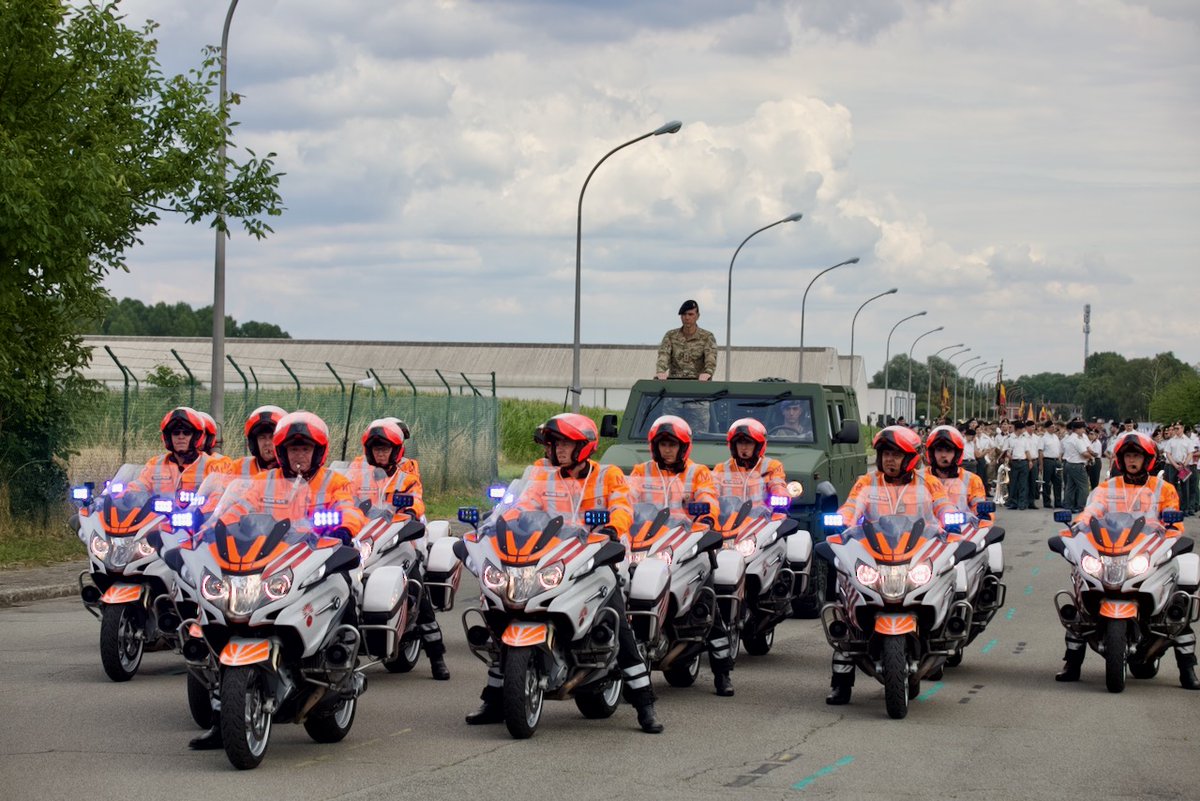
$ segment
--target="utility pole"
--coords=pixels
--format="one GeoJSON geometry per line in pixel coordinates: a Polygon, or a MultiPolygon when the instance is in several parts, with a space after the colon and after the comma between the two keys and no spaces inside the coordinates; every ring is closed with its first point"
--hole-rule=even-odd
{"type": "Polygon", "coordinates": [[[1086,373],[1086,368],[1089,351],[1090,317],[1091,308],[1090,304],[1085,304],[1084,308],[1083,319],[1084,347],[1084,361],[1083,372],[1086,373]]]}

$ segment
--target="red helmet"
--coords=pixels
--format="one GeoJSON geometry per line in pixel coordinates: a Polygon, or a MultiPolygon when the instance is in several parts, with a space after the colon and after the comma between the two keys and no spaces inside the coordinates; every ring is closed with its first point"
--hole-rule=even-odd
{"type": "Polygon", "coordinates": [[[903,453],[908,457],[903,461],[901,470],[902,474],[910,473],[915,469],[919,459],[921,443],[920,436],[907,427],[894,425],[882,429],[874,436],[872,444],[877,453],[876,464],[877,468],[881,469],[881,460],[880,456],[883,450],[891,449],[903,453]]]}
{"type": "Polygon", "coordinates": [[[752,464],[758,461],[766,447],[767,441],[767,432],[763,423],[752,417],[737,419],[731,424],[727,432],[727,441],[732,456],[735,460],[740,462],[736,451],[735,440],[739,438],[749,438],[755,445],[755,450],[748,463],[752,464]]]}
{"type": "Polygon", "coordinates": [[[1152,471],[1156,463],[1157,457],[1157,448],[1152,438],[1138,431],[1129,431],[1121,433],[1116,439],[1113,448],[1114,461],[1122,474],[1126,473],[1122,456],[1125,451],[1132,449],[1137,449],[1144,453],[1146,461],[1142,472],[1148,473],[1152,471]]]}
{"type": "Polygon", "coordinates": [[[400,426],[389,418],[373,420],[363,432],[362,439],[365,460],[368,464],[386,469],[392,468],[403,457],[405,436],[400,426]],[[373,448],[379,445],[391,446],[391,453],[386,464],[376,464],[373,459],[373,448]]]}
{"type": "Polygon", "coordinates": [[[688,423],[680,417],[672,415],[664,415],[655,420],[648,432],[648,441],[650,445],[652,458],[662,467],[663,463],[659,456],[655,441],[661,437],[670,437],[678,441],[681,446],[681,451],[677,457],[676,464],[682,464],[686,462],[692,446],[692,431],[688,423]]]}
{"type": "Polygon", "coordinates": [[[215,420],[212,416],[205,412],[197,411],[197,414],[203,422],[204,426],[204,436],[200,448],[204,453],[211,454],[217,439],[217,425],[215,420]]]}
{"type": "Polygon", "coordinates": [[[292,443],[303,442],[314,445],[314,452],[312,464],[305,478],[311,477],[324,463],[328,448],[328,429],[325,423],[315,414],[305,411],[298,411],[286,415],[278,422],[273,440],[283,474],[289,478],[295,478],[296,474],[292,470],[286,456],[285,446],[292,443]]]}
{"type": "Polygon", "coordinates": [[[933,462],[933,451],[936,445],[941,444],[950,446],[955,452],[954,465],[962,465],[965,442],[963,436],[955,427],[948,425],[941,425],[933,429],[926,439],[925,446],[931,466],[933,462]]]}
{"type": "Polygon", "coordinates": [[[170,410],[163,418],[160,424],[160,429],[164,445],[167,451],[173,452],[171,440],[171,435],[175,430],[186,429],[192,432],[193,436],[188,448],[188,453],[195,453],[200,450],[203,443],[205,428],[204,422],[199,413],[190,407],[182,406],[170,410]]]}
{"type": "Polygon", "coordinates": [[[286,411],[278,406],[270,405],[263,405],[252,411],[244,426],[244,433],[248,452],[254,457],[261,460],[261,455],[258,449],[257,439],[263,432],[273,435],[279,421],[286,415],[286,411]]]}
{"type": "MultiPolygon", "coordinates": [[[[595,452],[598,442],[598,431],[594,421],[583,415],[575,413],[563,413],[552,417],[545,423],[543,435],[548,440],[555,438],[563,439],[576,443],[576,447],[572,457],[571,466],[583,462],[595,452]]],[[[558,464],[556,452],[551,450],[551,459],[555,466],[565,466],[558,464]]]]}

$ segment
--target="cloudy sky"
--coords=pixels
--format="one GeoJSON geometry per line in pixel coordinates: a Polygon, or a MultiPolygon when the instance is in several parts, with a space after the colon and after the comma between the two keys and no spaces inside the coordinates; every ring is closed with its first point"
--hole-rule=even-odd
{"type": "MultiPolygon", "coordinates": [[[[729,258],[748,233],[797,211],[805,218],[759,234],[739,253],[733,275],[734,344],[797,346],[804,288],[819,269],[855,256],[862,260],[818,280],[809,294],[804,342],[849,351],[850,319],[863,300],[894,285],[900,292],[872,303],[859,316],[855,346],[873,373],[882,364],[887,332],[902,316],[928,311],[895,331],[893,354],[936,325],[946,329],[919,342],[916,357],[961,341],[1011,375],[1081,368],[1083,305],[1092,304],[1091,348],[1141,357],[1170,349],[1187,362],[1200,362],[1196,301],[1200,294],[1200,5],[1186,0],[810,0],[746,2],[714,0],[242,0],[230,36],[229,88],[243,95],[237,143],[260,152],[276,151],[287,212],[264,243],[235,233],[228,246],[228,314],[278,323],[297,338],[563,342],[572,340],[576,205],[587,172],[609,150],[672,119],[684,122],[680,133],[649,138],[615,154],[594,174],[583,203],[583,342],[657,343],[686,296],[700,300],[703,325],[724,342],[729,258]]],[[[147,232],[126,273],[107,281],[112,294],[152,301],[211,303],[213,234],[172,222],[147,232]]],[[[220,37],[226,2],[123,0],[130,21],[156,19],[164,69],[182,72],[220,37]]]]}

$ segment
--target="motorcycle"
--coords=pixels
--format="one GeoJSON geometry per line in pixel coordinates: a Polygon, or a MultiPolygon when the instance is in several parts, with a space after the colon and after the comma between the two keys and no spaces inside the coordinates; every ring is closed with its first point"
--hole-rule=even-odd
{"type": "Polygon", "coordinates": [[[972,542],[977,548],[975,555],[955,565],[955,599],[965,599],[972,607],[971,624],[966,641],[946,658],[947,667],[955,667],[962,663],[964,649],[977,639],[1003,605],[1006,597],[1006,585],[1001,582],[1004,569],[1002,546],[1005,531],[998,526],[985,527],[980,525],[980,521],[990,519],[996,508],[991,501],[980,501],[976,508],[977,516],[964,511],[946,521],[946,530],[951,533],[958,533],[964,541],[972,542]]]}
{"type": "Polygon", "coordinates": [[[104,671],[113,682],[129,681],[137,673],[146,649],[178,649],[177,629],[181,616],[173,600],[173,575],[160,556],[165,532],[170,532],[170,517],[179,507],[175,498],[157,496],[132,483],[142,471],[142,465],[125,464],[96,496],[92,484],[72,488],[71,495],[78,508],[78,535],[88,551],[90,567],[79,574],[80,597],[86,610],[101,622],[100,651],[104,671]]]}
{"type": "MultiPolygon", "coordinates": [[[[1106,688],[1114,694],[1125,689],[1127,671],[1140,680],[1156,676],[1161,656],[1190,623],[1200,619],[1200,601],[1196,591],[1200,581],[1200,555],[1193,553],[1194,540],[1183,536],[1168,536],[1167,526],[1181,523],[1184,515],[1174,510],[1163,511],[1159,520],[1126,513],[1112,513],[1089,521],[1087,525],[1066,529],[1050,538],[1047,545],[1072,565],[1072,591],[1061,591],[1054,598],[1058,616],[1064,628],[1104,657],[1106,688]]],[[[1055,522],[1070,523],[1071,513],[1062,510],[1054,515],[1055,522]]]]}
{"type": "Polygon", "coordinates": [[[593,530],[608,523],[608,511],[586,511],[576,520],[539,511],[514,512],[512,521],[504,518],[524,487],[514,483],[482,524],[476,506],[459,509],[459,519],[474,529],[454,544],[455,553],[480,582],[480,607],[465,610],[462,619],[470,652],[487,664],[499,663],[503,670],[502,708],[508,732],[516,739],[530,738],[537,731],[546,699],[572,698],[585,718],[609,718],[619,705],[623,681],[617,665],[619,613],[605,602],[621,591],[616,567],[625,557],[625,546],[593,530]]]}
{"type": "MultiPolygon", "coordinates": [[[[627,612],[635,636],[651,668],[662,671],[668,683],[676,687],[692,686],[698,676],[701,657],[716,615],[716,596],[712,583],[715,559],[712,555],[722,544],[723,536],[688,518],[671,516],[670,510],[646,502],[634,503],[634,518],[628,542],[628,571],[630,575],[627,612]]],[[[688,510],[693,517],[709,514],[708,504],[691,504],[688,510]]],[[[643,497],[633,485],[633,479],[629,479],[634,497],[643,497]]]]}
{"type": "Polygon", "coordinates": [[[178,548],[180,577],[198,590],[200,616],[181,622],[182,652],[190,670],[220,696],[218,716],[225,752],[231,764],[242,770],[258,766],[266,754],[273,723],[298,722],[317,743],[338,742],[347,736],[356,716],[358,698],[366,690],[363,638],[358,617],[384,620],[394,629],[388,642],[397,644],[406,595],[404,570],[396,565],[377,568],[369,584],[360,588],[360,551],[323,534],[341,525],[337,510],[317,509],[310,518],[303,515],[308,486],[301,482],[269,477],[230,480],[214,509],[203,521],[175,519],[178,529],[200,528],[178,548]],[[286,497],[278,497],[283,484],[286,497]]]}
{"type": "MultiPolygon", "coordinates": [[[[883,683],[887,714],[895,720],[907,716],[908,702],[920,693],[920,680],[942,669],[948,656],[960,650],[971,628],[972,608],[968,600],[955,600],[955,565],[976,555],[977,544],[967,541],[950,541],[938,526],[928,527],[924,518],[890,514],[845,529],[840,514],[826,515],[825,524],[833,533],[815,548],[817,556],[833,565],[838,575],[838,599],[823,606],[821,620],[827,640],[834,649],[848,655],[859,669],[883,683]]],[[[996,535],[985,533],[986,543],[996,535]]]]}
{"type": "Polygon", "coordinates": [[[791,615],[794,600],[804,594],[811,568],[812,540],[809,532],[798,529],[798,522],[775,510],[787,508],[791,500],[788,496],[771,496],[769,507],[735,496],[721,496],[713,528],[723,537],[714,577],[718,606],[730,628],[731,638],[753,656],[766,655],[773,645],[776,626],[791,615]]]}

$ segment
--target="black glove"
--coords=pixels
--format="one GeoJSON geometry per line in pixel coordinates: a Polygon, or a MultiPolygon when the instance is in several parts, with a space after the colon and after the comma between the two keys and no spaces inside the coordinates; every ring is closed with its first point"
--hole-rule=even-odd
{"type": "Polygon", "coordinates": [[[349,530],[345,527],[338,527],[328,534],[330,536],[336,538],[341,541],[343,545],[350,546],[354,545],[354,539],[349,530]]]}
{"type": "Polygon", "coordinates": [[[604,534],[614,541],[619,541],[619,534],[614,527],[606,525],[599,528],[598,533],[604,534]]]}
{"type": "Polygon", "coordinates": [[[716,528],[716,522],[714,518],[710,515],[706,515],[698,518],[696,521],[711,528],[716,528]]]}

